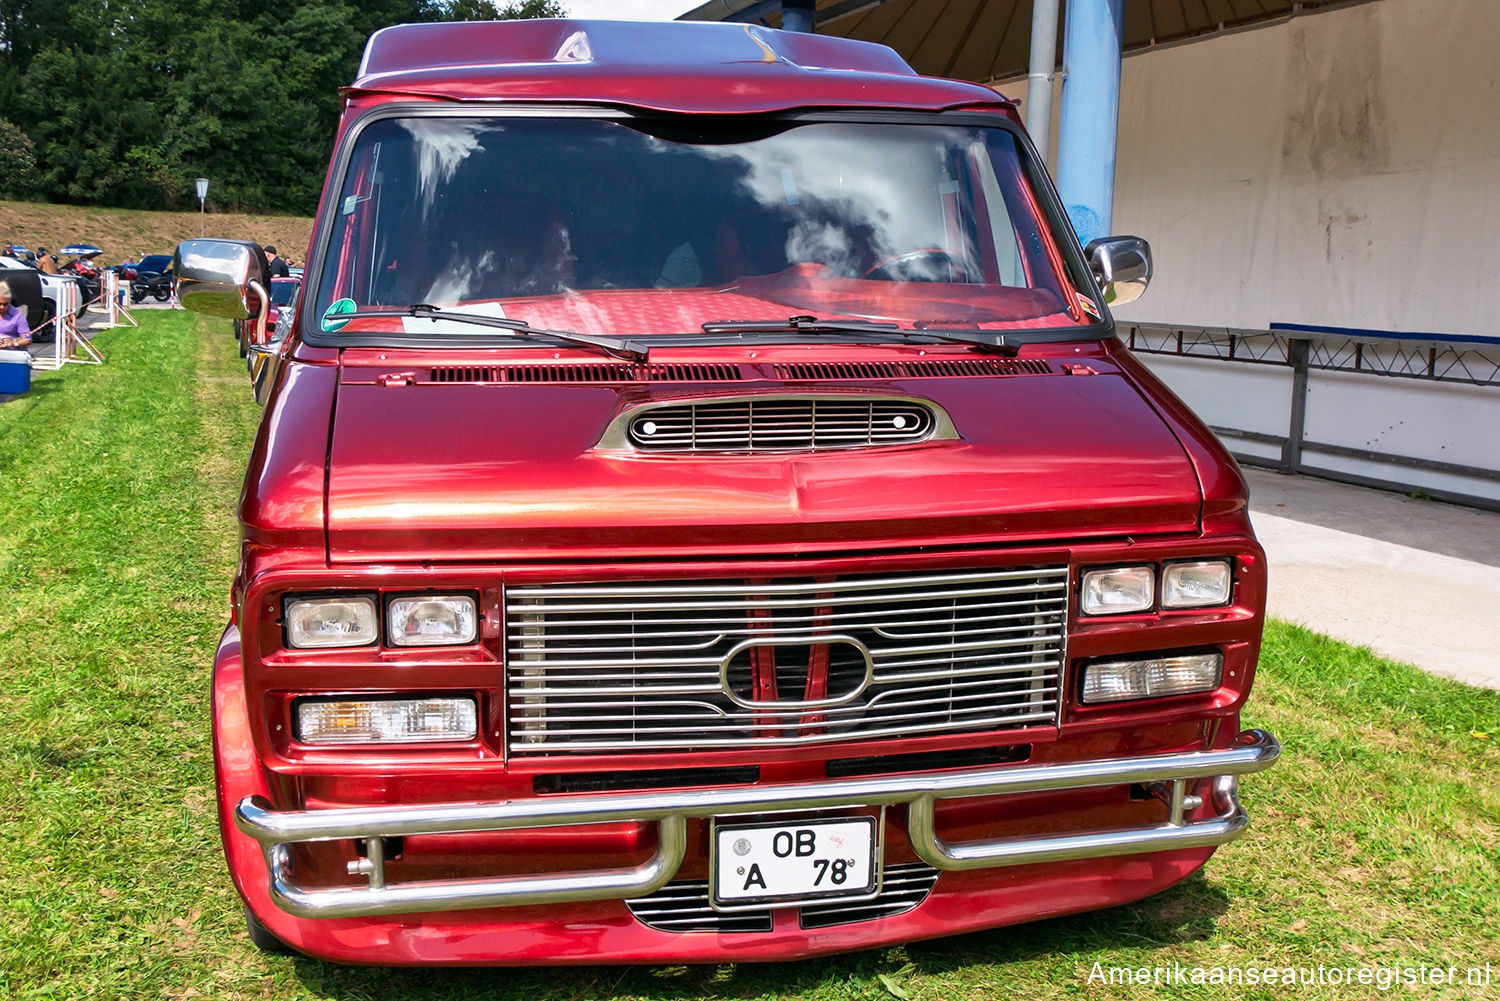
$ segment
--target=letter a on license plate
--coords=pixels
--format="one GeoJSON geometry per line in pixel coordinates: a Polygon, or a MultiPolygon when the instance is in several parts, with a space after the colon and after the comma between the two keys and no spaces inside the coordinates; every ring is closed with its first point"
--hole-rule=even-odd
{"type": "Polygon", "coordinates": [[[878,867],[876,861],[876,817],[862,817],[769,825],[715,825],[713,830],[712,905],[719,910],[771,902],[790,903],[834,897],[872,896],[878,886],[878,867]]]}

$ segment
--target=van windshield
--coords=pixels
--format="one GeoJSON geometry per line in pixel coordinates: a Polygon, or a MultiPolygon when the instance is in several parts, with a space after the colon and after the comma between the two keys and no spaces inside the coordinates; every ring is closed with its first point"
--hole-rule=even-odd
{"type": "Polygon", "coordinates": [[[497,117],[415,116],[376,120],[359,133],[339,194],[310,321],[326,330],[474,334],[483,328],[428,318],[369,316],[367,312],[426,304],[593,335],[694,334],[707,324],[807,315],[926,328],[997,330],[1071,328],[1095,322],[1097,310],[1070,283],[1059,247],[1038,208],[1040,195],[1017,139],[1006,129],[947,124],[497,117]]]}

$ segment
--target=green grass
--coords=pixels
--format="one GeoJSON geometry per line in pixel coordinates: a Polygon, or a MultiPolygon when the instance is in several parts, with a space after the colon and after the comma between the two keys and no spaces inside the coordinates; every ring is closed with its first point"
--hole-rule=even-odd
{"type": "Polygon", "coordinates": [[[208,673],[233,571],[238,480],[257,417],[225,324],[150,310],[139,328],[100,336],[110,364],[39,375],[33,393],[0,406],[8,432],[0,444],[0,725],[0,998],[423,998],[633,999],[807,997],[828,1001],[909,996],[913,999],[1180,997],[1500,997],[1500,693],[1465,687],[1286,625],[1271,626],[1247,723],[1271,728],[1286,746],[1281,764],[1242,786],[1255,823],[1246,838],[1220,851],[1202,874],[1137,905],[961,937],[796,964],[534,970],[406,971],[349,968],[257,953],[249,946],[219,853],[209,744],[208,673]],[[1088,982],[1096,962],[1103,967],[1436,964],[1465,967],[1493,963],[1495,985],[1382,992],[1376,987],[1113,986],[1088,982]]]}

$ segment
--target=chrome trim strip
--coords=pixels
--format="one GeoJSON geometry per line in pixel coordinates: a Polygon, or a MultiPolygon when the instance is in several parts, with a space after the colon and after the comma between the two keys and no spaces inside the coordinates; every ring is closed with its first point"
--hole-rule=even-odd
{"type": "MultiPolygon", "coordinates": [[[[1066,578],[1070,568],[1065,565],[1028,568],[925,575],[848,577],[833,582],[842,592],[864,589],[883,590],[908,586],[942,585],[981,582],[1004,579],[1028,579],[1047,576],[1066,578]]],[[[565,596],[622,596],[626,597],[675,596],[683,593],[682,584],[636,585],[629,584],[537,585],[526,584],[513,587],[511,592],[529,597],[557,594],[565,596]]],[[[828,590],[829,584],[783,583],[768,582],[754,587],[757,596],[783,593],[804,594],[810,591],[828,590]]],[[[693,584],[693,594],[742,594],[747,586],[741,582],[727,584],[693,584]]]]}
{"type": "MultiPolygon", "coordinates": [[[[723,694],[736,704],[745,708],[769,710],[778,714],[795,713],[805,710],[841,706],[855,699],[865,691],[872,682],[875,666],[871,652],[865,644],[851,636],[833,633],[811,638],[783,633],[746,639],[731,648],[720,660],[718,671],[718,685],[723,694]],[[837,644],[853,647],[860,655],[864,664],[864,672],[857,686],[843,695],[819,699],[760,701],[742,697],[733,690],[729,676],[732,663],[740,654],[762,646],[783,646],[806,645],[810,643],[831,646],[837,644]]],[[[633,694],[638,688],[625,689],[624,694],[633,694]]],[[[528,689],[527,694],[535,694],[535,689],[528,689]]],[[[678,663],[689,664],[693,662],[684,660],[678,663]]],[[[590,695],[598,690],[590,689],[590,695]]]]}
{"type": "MultiPolygon", "coordinates": [[[[270,874],[270,896],[278,907],[296,916],[326,918],[466,909],[501,906],[632,897],[650,893],[663,887],[680,868],[687,844],[685,817],[669,816],[658,821],[658,850],[642,866],[574,873],[409,883],[377,886],[373,873],[369,888],[308,889],[299,885],[291,874],[286,843],[275,843],[265,846],[270,874]]],[[[237,808],[237,822],[245,826],[237,808]]]]}
{"type": "MultiPolygon", "coordinates": [[[[234,810],[238,830],[261,843],[270,868],[272,898],[282,909],[302,917],[365,916],[570,901],[622,899],[650,894],[670,881],[685,856],[687,818],[909,803],[908,836],[920,858],[939,869],[968,869],[1209,846],[1231,841],[1243,832],[1249,820],[1237,797],[1237,776],[1269,768],[1280,754],[1280,745],[1267,731],[1246,730],[1231,748],[1041,765],[1014,765],[958,772],[731,788],[572,795],[499,802],[275,811],[255,796],[243,799],[234,810]],[[627,822],[657,822],[659,846],[651,859],[635,868],[570,873],[395,884],[371,871],[371,886],[313,890],[299,885],[290,870],[288,843],[627,822]],[[1147,827],[954,844],[938,838],[933,822],[937,800],[1118,785],[1175,782],[1212,777],[1218,814],[1210,820],[1156,824],[1147,827]]],[[[372,869],[381,853],[371,853],[372,869]]]]}

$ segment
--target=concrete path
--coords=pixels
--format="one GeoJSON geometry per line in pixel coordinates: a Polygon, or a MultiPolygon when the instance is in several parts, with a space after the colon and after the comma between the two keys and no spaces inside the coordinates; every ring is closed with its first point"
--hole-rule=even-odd
{"type": "Polygon", "coordinates": [[[1500,529],[1500,514],[1315,479],[1247,468],[1253,523],[1269,557],[1269,613],[1439,674],[1500,690],[1500,529]]]}

